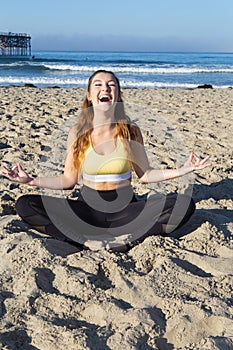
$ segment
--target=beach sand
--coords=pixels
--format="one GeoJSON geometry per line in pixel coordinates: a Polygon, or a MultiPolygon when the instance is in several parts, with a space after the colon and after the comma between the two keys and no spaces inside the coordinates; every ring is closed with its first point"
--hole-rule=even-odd
{"type": "MultiPolygon", "coordinates": [[[[80,251],[66,243],[53,240],[27,227],[16,214],[14,206],[17,198],[24,193],[41,193],[40,189],[19,185],[1,177],[0,258],[1,277],[0,282],[0,349],[81,350],[157,349],[162,350],[193,349],[197,350],[222,349],[233,349],[233,241],[233,200],[232,145],[233,89],[124,89],[123,93],[127,111],[131,118],[136,120],[142,129],[149,158],[154,166],[175,167],[184,160],[192,149],[199,155],[211,155],[212,167],[180,179],[153,185],[139,185],[134,178],[134,185],[139,194],[178,191],[192,193],[197,209],[189,223],[169,237],[150,237],[127,253],[111,253],[107,251],[80,251]]],[[[0,142],[1,158],[10,165],[20,162],[31,175],[60,173],[63,166],[66,136],[76,117],[85,94],[83,89],[38,88],[9,86],[0,88],[1,138],[0,142]]],[[[77,191],[55,192],[54,196],[65,195],[75,198],[77,191]]]]}

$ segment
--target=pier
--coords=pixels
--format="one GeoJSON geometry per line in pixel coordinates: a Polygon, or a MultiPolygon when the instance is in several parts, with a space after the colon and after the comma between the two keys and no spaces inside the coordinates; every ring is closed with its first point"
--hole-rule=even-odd
{"type": "Polygon", "coordinates": [[[4,33],[0,32],[0,58],[2,57],[6,58],[11,57],[27,57],[31,56],[31,37],[29,34],[23,33],[4,33]]]}

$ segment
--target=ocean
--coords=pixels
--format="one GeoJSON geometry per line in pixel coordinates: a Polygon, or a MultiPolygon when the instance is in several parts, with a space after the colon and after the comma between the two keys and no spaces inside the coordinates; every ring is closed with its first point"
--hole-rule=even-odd
{"type": "Polygon", "coordinates": [[[222,88],[233,87],[233,53],[167,53],[133,52],[93,52],[89,51],[81,52],[53,51],[33,51],[34,59],[10,58],[12,59],[0,57],[0,86],[33,84],[38,87],[49,87],[56,86],[68,88],[77,87],[86,87],[88,77],[96,70],[102,68],[115,72],[119,79],[123,88],[194,88],[200,85],[209,84],[216,88],[222,88]]]}

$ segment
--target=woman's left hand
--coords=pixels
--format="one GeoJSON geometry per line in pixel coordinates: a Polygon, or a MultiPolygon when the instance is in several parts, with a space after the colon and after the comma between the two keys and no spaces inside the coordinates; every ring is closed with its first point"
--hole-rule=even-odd
{"type": "Polygon", "coordinates": [[[194,171],[201,170],[206,168],[212,165],[208,160],[209,160],[210,156],[208,156],[202,159],[193,152],[192,151],[188,159],[183,166],[183,168],[187,174],[188,173],[194,171]]]}

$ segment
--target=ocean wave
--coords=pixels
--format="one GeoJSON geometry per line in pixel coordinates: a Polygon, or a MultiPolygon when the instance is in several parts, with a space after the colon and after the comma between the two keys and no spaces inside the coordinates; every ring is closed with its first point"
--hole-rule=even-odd
{"type": "Polygon", "coordinates": [[[201,74],[205,73],[209,74],[224,73],[233,73],[233,66],[228,68],[210,67],[206,68],[200,67],[145,67],[125,66],[127,67],[119,66],[104,66],[100,65],[94,66],[89,66],[67,65],[53,65],[45,64],[44,67],[51,70],[65,71],[86,72],[93,72],[99,69],[107,69],[112,71],[116,73],[126,73],[149,74],[201,74]]]}
{"type": "Polygon", "coordinates": [[[45,70],[50,70],[43,64],[36,64],[32,62],[14,62],[10,63],[0,63],[0,70],[4,69],[5,70],[17,71],[19,70],[23,71],[24,70],[35,72],[39,72],[45,70]]]}
{"type": "MultiPolygon", "coordinates": [[[[160,61],[154,60],[148,60],[134,59],[119,58],[115,59],[107,59],[103,61],[107,64],[144,64],[155,64],[160,65],[167,64],[167,62],[160,61]]],[[[99,60],[93,60],[92,58],[91,62],[99,62],[99,60]]],[[[88,61],[88,58],[87,59],[88,61]]]]}
{"type": "Polygon", "coordinates": [[[118,74],[139,74],[172,75],[203,74],[233,74],[233,66],[223,67],[215,66],[205,67],[199,66],[181,67],[173,65],[165,65],[161,67],[155,67],[151,65],[145,64],[144,66],[130,65],[89,65],[67,64],[60,64],[40,62],[26,61],[19,62],[0,63],[0,70],[4,69],[9,70],[24,70],[35,72],[33,73],[44,71],[42,70],[54,71],[67,72],[88,73],[92,73],[97,70],[101,69],[105,69],[110,70],[118,74]]]}
{"type": "Polygon", "coordinates": [[[134,81],[127,81],[121,80],[121,87],[124,88],[196,88],[197,86],[197,84],[178,83],[174,82],[161,82],[155,81],[157,82],[143,81],[136,82],[134,81]]]}
{"type": "MultiPolygon", "coordinates": [[[[53,86],[68,87],[74,87],[87,88],[88,79],[69,78],[63,79],[58,78],[38,77],[14,77],[8,76],[10,77],[0,77],[0,85],[5,86],[5,85],[16,84],[20,85],[29,84],[33,84],[39,87],[49,87],[53,86]]],[[[199,84],[184,83],[172,82],[161,82],[157,81],[153,82],[149,81],[135,81],[123,79],[121,81],[121,87],[124,88],[180,88],[189,89],[196,88],[199,84]]],[[[214,88],[228,88],[233,86],[231,85],[225,85],[221,86],[213,85],[214,88]]]]}
{"type": "Polygon", "coordinates": [[[47,86],[51,86],[55,85],[62,86],[73,86],[71,85],[78,86],[87,86],[87,79],[61,79],[57,78],[41,77],[10,77],[12,76],[6,77],[1,77],[0,75],[0,83],[1,85],[10,84],[18,84],[22,85],[27,84],[33,84],[46,87],[47,86]]]}
{"type": "Polygon", "coordinates": [[[226,87],[233,86],[233,71],[232,54],[215,54],[207,53],[203,54],[181,53],[151,53],[91,52],[69,52],[39,51],[34,53],[35,59],[13,58],[9,59],[3,58],[0,59],[0,85],[5,85],[9,84],[22,85],[31,83],[39,87],[55,86],[68,87],[86,87],[88,77],[95,71],[99,69],[106,69],[115,72],[121,82],[122,87],[127,88],[194,88],[199,85],[210,84],[214,87],[226,87]]]}

